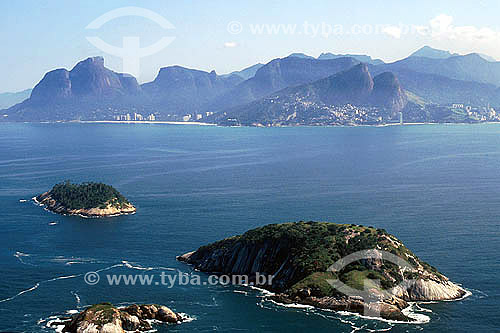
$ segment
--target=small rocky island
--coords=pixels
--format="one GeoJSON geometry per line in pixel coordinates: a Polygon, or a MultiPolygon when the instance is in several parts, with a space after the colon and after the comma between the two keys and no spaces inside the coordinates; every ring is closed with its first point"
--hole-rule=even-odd
{"type": "Polygon", "coordinates": [[[63,326],[62,332],[79,333],[123,333],[127,331],[138,332],[144,332],[153,330],[151,322],[170,324],[178,324],[186,320],[182,315],[174,312],[167,307],[159,305],[132,305],[122,308],[118,308],[109,303],[101,303],[90,307],[83,311],[63,321],[56,321],[50,324],[53,327],[63,326]]]}
{"type": "Polygon", "coordinates": [[[76,184],[66,181],[66,182],[57,184],[50,190],[34,198],[34,201],[48,210],[59,214],[68,215],[77,215],[83,217],[90,217],[94,218],[103,217],[110,217],[135,213],[136,209],[121,193],[111,186],[101,183],[88,183],[76,184]]]}
{"type": "Polygon", "coordinates": [[[416,256],[395,237],[384,230],[359,225],[312,222],[300,222],[296,223],[274,224],[249,231],[242,235],[229,238],[201,247],[196,251],[180,256],[178,260],[191,264],[198,270],[217,274],[236,275],[248,275],[249,283],[273,292],[272,300],[282,304],[303,304],[331,310],[352,312],[385,319],[409,322],[413,320],[406,310],[409,309],[409,302],[451,300],[462,298],[467,294],[465,290],[416,256]],[[257,273],[273,276],[272,284],[259,285],[253,278],[257,273]],[[362,250],[370,250],[370,256],[357,256],[362,250]],[[347,286],[348,293],[339,291],[338,286],[347,286]],[[360,291],[358,296],[353,290],[360,291]]]}

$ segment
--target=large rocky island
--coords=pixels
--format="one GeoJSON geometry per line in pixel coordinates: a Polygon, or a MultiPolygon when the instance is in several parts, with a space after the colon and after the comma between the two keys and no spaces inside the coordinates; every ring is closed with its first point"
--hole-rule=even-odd
{"type": "Polygon", "coordinates": [[[136,212],[136,208],[119,192],[111,186],[100,183],[91,183],[73,184],[69,181],[55,185],[51,190],[37,196],[33,200],[40,205],[45,206],[47,210],[60,214],[67,215],[77,215],[83,217],[90,217],[94,218],[103,217],[109,217],[127,214],[132,214],[136,212]]]}
{"type": "Polygon", "coordinates": [[[70,318],[60,321],[55,321],[50,324],[51,328],[61,326],[62,332],[79,333],[123,333],[127,331],[136,332],[144,332],[153,330],[151,322],[167,324],[178,324],[185,320],[184,316],[174,312],[169,308],[164,306],[151,304],[147,305],[132,305],[122,308],[118,308],[109,303],[100,303],[92,306],[70,318]]]}
{"type": "Polygon", "coordinates": [[[450,300],[458,299],[466,295],[466,291],[428,264],[420,259],[407,248],[395,236],[388,234],[385,230],[358,225],[310,222],[274,224],[249,231],[242,235],[229,238],[201,247],[196,251],[182,255],[177,259],[193,265],[199,271],[230,275],[248,275],[250,283],[275,293],[272,299],[280,303],[298,303],[338,311],[347,311],[399,321],[413,321],[406,310],[410,306],[408,302],[450,300]],[[255,278],[257,272],[260,274],[273,276],[272,283],[259,285],[255,278]]]}

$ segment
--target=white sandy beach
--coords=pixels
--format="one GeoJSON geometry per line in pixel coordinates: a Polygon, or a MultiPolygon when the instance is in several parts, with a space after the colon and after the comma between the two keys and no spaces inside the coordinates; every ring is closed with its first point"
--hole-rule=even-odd
{"type": "Polygon", "coordinates": [[[191,122],[169,121],[125,121],[107,120],[104,120],[100,121],[78,121],[76,122],[83,123],[99,123],[120,124],[159,124],[180,125],[188,125],[209,126],[216,126],[216,124],[207,123],[199,122],[191,122]]]}

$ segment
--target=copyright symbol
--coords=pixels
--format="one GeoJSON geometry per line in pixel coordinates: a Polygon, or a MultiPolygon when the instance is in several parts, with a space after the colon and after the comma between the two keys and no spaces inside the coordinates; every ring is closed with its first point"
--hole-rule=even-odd
{"type": "Polygon", "coordinates": [[[227,28],[228,32],[235,35],[240,34],[243,30],[243,26],[240,22],[236,21],[232,21],[228,23],[227,28]]]}
{"type": "Polygon", "coordinates": [[[95,285],[99,282],[100,278],[99,274],[96,272],[87,272],[84,277],[85,282],[89,285],[95,285]]]}

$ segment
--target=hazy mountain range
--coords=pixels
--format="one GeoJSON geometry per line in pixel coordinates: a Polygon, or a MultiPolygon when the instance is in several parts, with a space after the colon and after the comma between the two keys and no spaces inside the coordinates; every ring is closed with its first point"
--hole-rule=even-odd
{"type": "Polygon", "coordinates": [[[366,64],[361,63],[341,72],[313,82],[284,89],[265,98],[231,109],[224,113],[216,113],[208,119],[217,123],[225,123],[228,112],[230,117],[238,119],[240,125],[272,125],[311,124],[355,124],[356,120],[371,123],[376,122],[377,118],[370,115],[375,109],[382,115],[387,118],[393,117],[407,105],[407,98],[397,78],[391,72],[386,72],[373,78],[366,64]],[[344,113],[351,109],[350,105],[358,105],[358,112],[353,119],[344,113]]]}
{"type": "Polygon", "coordinates": [[[58,69],[48,72],[32,90],[16,94],[0,94],[0,107],[11,106],[2,111],[4,120],[15,121],[92,120],[110,120],[119,115],[136,112],[145,114],[154,113],[160,120],[178,120],[189,114],[192,118],[221,123],[272,125],[279,124],[364,123],[385,121],[398,118],[399,111],[415,120],[428,121],[437,107],[450,104],[462,104],[475,107],[500,106],[500,63],[479,54],[460,55],[425,47],[402,60],[389,63],[363,55],[339,55],[324,53],[317,58],[298,53],[283,58],[275,59],[266,64],[257,64],[236,72],[224,75],[176,66],[161,68],[154,81],[141,84],[132,76],[111,71],[105,67],[103,57],[89,58],[80,62],[72,70],[58,69]]]}
{"type": "Polygon", "coordinates": [[[30,97],[32,90],[33,89],[28,89],[18,92],[12,92],[0,93],[0,109],[4,109],[8,108],[25,100],[30,97]]]}

